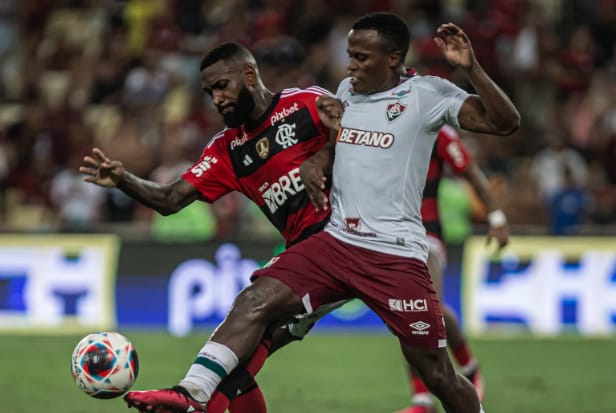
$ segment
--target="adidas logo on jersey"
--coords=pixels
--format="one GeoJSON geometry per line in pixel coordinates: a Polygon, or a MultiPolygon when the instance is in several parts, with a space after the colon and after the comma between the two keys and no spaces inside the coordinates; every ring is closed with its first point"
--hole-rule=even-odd
{"type": "Polygon", "coordinates": [[[266,183],[260,187],[261,194],[269,210],[273,215],[281,206],[285,204],[288,198],[305,189],[299,174],[299,168],[294,168],[286,174],[280,177],[277,182],[275,182],[270,185],[266,183]]]}

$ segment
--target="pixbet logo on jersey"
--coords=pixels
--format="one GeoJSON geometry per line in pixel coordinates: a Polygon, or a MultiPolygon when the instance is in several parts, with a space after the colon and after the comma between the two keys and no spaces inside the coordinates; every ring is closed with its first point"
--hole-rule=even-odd
{"type": "Polygon", "coordinates": [[[201,177],[205,171],[206,171],[211,168],[211,164],[215,164],[219,161],[216,157],[209,155],[205,156],[201,162],[193,167],[190,171],[197,177],[201,177]]]}
{"type": "Polygon", "coordinates": [[[286,108],[286,107],[277,112],[276,112],[271,116],[270,120],[271,124],[273,124],[281,120],[299,110],[298,103],[296,102],[290,107],[286,108]]]}
{"type": "Polygon", "coordinates": [[[231,140],[230,145],[230,149],[233,150],[236,148],[241,146],[247,142],[248,138],[246,134],[245,133],[240,137],[241,136],[236,136],[235,138],[231,140]]]}
{"type": "Polygon", "coordinates": [[[393,145],[395,139],[393,134],[384,132],[374,131],[370,131],[348,128],[343,128],[338,138],[338,142],[347,143],[357,145],[387,149],[393,145]]]}
{"type": "Polygon", "coordinates": [[[280,177],[277,182],[271,184],[267,183],[263,184],[259,189],[266,204],[272,214],[276,212],[287,200],[289,196],[292,196],[305,189],[299,174],[299,168],[294,168],[286,174],[280,177]]]}

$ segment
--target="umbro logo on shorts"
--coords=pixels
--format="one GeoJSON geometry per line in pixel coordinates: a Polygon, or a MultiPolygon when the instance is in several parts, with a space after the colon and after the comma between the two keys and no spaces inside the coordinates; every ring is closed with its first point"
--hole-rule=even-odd
{"type": "Polygon", "coordinates": [[[422,321],[418,321],[410,324],[408,325],[413,329],[412,334],[417,335],[428,335],[430,331],[424,331],[430,327],[430,324],[426,323],[422,321]]]}

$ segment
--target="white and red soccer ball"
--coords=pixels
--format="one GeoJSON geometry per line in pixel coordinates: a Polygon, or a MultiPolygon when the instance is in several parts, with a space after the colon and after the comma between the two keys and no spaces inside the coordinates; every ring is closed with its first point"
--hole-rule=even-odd
{"type": "Polygon", "coordinates": [[[116,332],[96,332],[86,336],[78,343],[73,352],[71,366],[72,376],[78,387],[87,394],[96,398],[107,399],[119,396],[126,392],[134,383],[138,374],[138,359],[137,354],[131,342],[124,336],[116,332]]]}

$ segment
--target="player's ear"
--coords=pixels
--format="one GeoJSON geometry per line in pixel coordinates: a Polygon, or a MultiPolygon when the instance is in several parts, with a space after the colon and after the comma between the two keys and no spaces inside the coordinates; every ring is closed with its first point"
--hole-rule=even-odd
{"type": "Polygon", "coordinates": [[[244,77],[244,83],[249,87],[255,86],[257,84],[258,72],[257,68],[253,65],[248,63],[244,65],[244,69],[243,73],[244,77]]]}
{"type": "Polygon", "coordinates": [[[402,56],[400,52],[400,51],[395,50],[389,54],[388,61],[389,67],[394,70],[396,70],[402,63],[402,56]]]}

